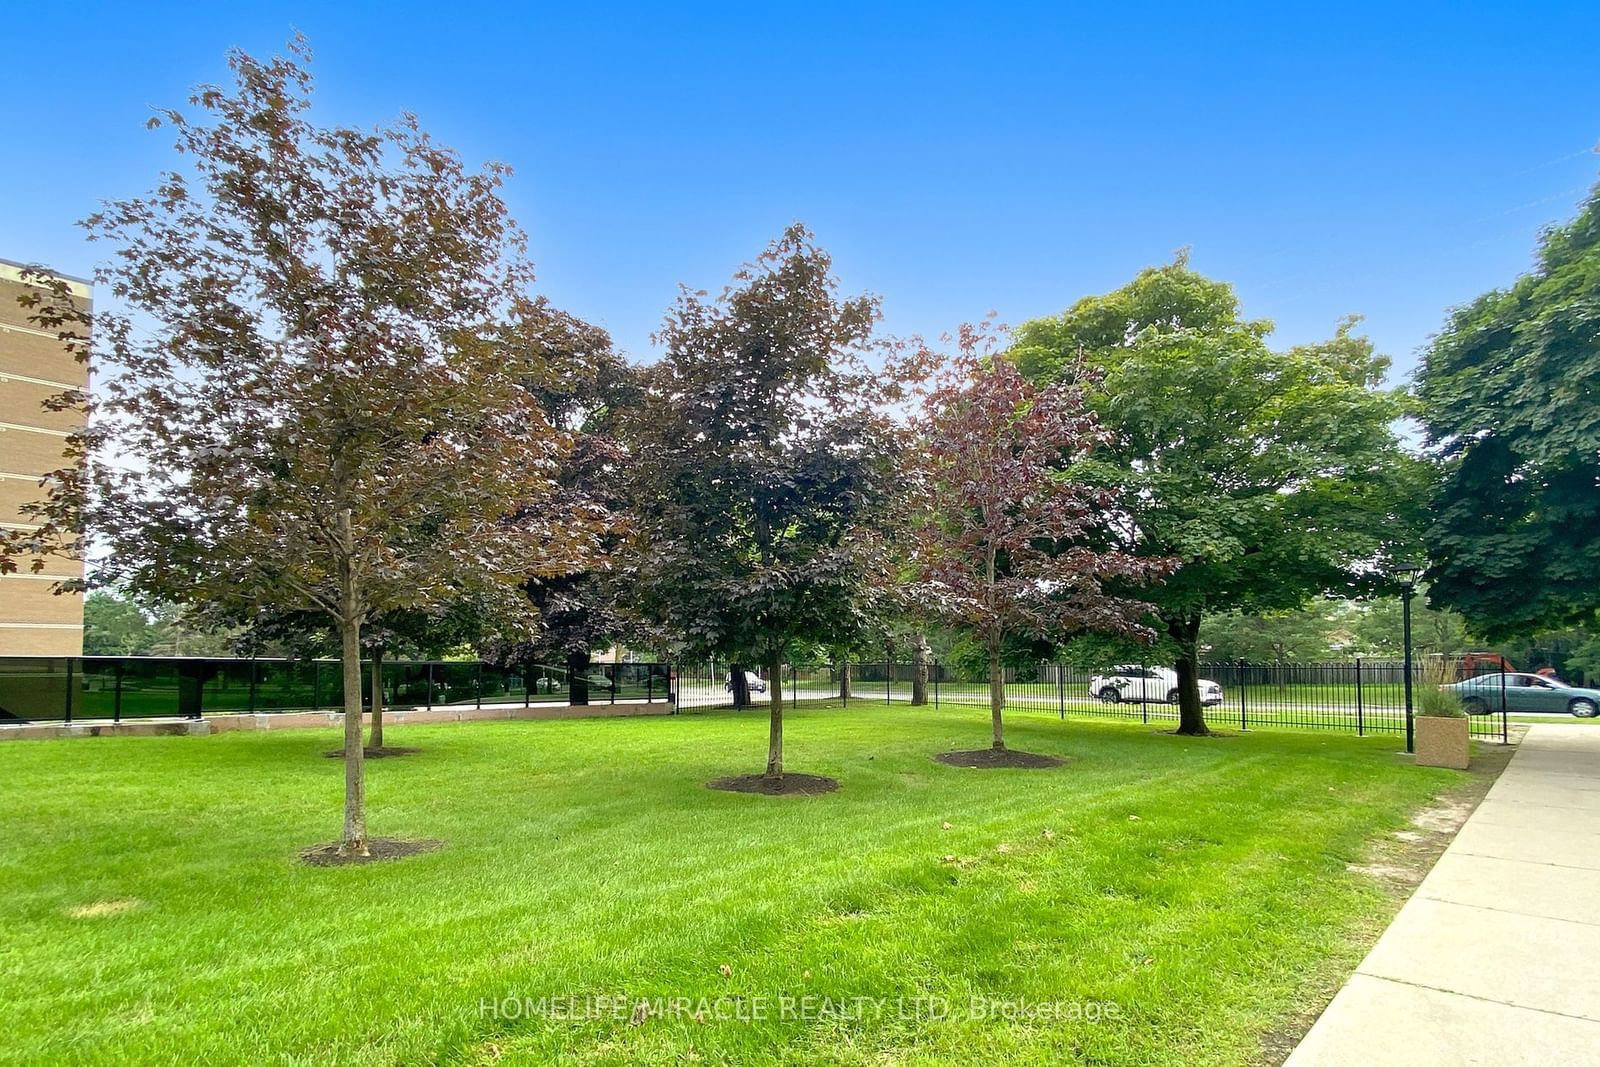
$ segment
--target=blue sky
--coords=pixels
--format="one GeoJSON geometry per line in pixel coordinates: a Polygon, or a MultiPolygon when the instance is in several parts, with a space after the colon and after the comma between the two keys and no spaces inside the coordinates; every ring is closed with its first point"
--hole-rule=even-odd
{"type": "Polygon", "coordinates": [[[223,79],[226,48],[271,53],[297,28],[312,38],[321,118],[364,125],[408,109],[470,160],[500,159],[517,168],[507,198],[531,236],[543,290],[561,306],[607,327],[633,358],[652,358],[647,338],[681,282],[712,289],[794,218],[807,222],[833,254],[846,285],[882,295],[890,331],[933,335],[994,308],[1008,323],[1055,312],[1189,246],[1194,268],[1236,283],[1248,313],[1277,321],[1281,345],[1317,339],[1353,312],[1403,372],[1450,307],[1525,270],[1539,226],[1567,216],[1600,171],[1600,5],[1593,4],[1301,5],[846,5],[318,4],[28,6],[9,16],[0,44],[0,256],[87,274],[96,253],[73,224],[103,198],[143,192],[170,154],[167,134],[143,129],[150,106],[181,104],[191,84],[223,79]]]}

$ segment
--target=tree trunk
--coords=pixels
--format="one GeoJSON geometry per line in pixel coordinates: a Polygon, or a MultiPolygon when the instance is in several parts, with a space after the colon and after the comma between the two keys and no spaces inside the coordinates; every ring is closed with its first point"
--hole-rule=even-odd
{"type": "Polygon", "coordinates": [[[1004,678],[1001,664],[999,639],[994,639],[991,644],[989,652],[990,694],[993,738],[992,749],[998,752],[1006,750],[1003,735],[1003,727],[1002,712],[1005,700],[1004,678]]]}
{"type": "Polygon", "coordinates": [[[730,676],[733,705],[734,709],[743,709],[751,706],[748,682],[745,675],[745,669],[741,664],[735,663],[730,665],[730,676]]]}
{"type": "Polygon", "coordinates": [[[769,660],[769,706],[770,710],[769,733],[769,751],[765,774],[768,779],[781,779],[783,775],[783,696],[781,682],[781,656],[775,653],[769,660]]]}
{"type": "MultiPolygon", "coordinates": [[[[1005,751],[1003,732],[1002,711],[1005,699],[1004,682],[1000,656],[1004,633],[996,622],[992,629],[987,632],[990,674],[990,693],[993,737],[992,750],[999,752],[1005,751]]],[[[997,551],[992,540],[988,547],[986,563],[986,603],[994,619],[997,551]]]]}
{"type": "Polygon", "coordinates": [[[588,673],[590,665],[590,655],[587,649],[568,652],[567,664],[569,695],[569,704],[576,707],[589,704],[588,673]]]}
{"type": "Polygon", "coordinates": [[[1176,733],[1187,736],[1208,736],[1211,732],[1206,723],[1199,693],[1198,643],[1201,617],[1196,615],[1169,621],[1169,634],[1178,646],[1175,668],[1179,699],[1179,723],[1176,733]]]}
{"type": "Polygon", "coordinates": [[[384,746],[383,727],[384,692],[382,681],[382,665],[383,649],[379,645],[372,650],[370,690],[371,720],[368,747],[379,750],[384,746]]]}
{"type": "Polygon", "coordinates": [[[341,597],[338,622],[341,639],[342,692],[344,707],[345,802],[343,834],[340,849],[341,855],[369,855],[365,815],[364,757],[362,735],[362,704],[360,629],[362,616],[353,562],[355,550],[350,510],[344,509],[338,513],[340,545],[344,558],[340,573],[341,597]]]}
{"type": "Polygon", "coordinates": [[[912,706],[925,706],[928,702],[929,664],[929,647],[924,636],[918,633],[913,648],[913,668],[911,702],[912,706]]]}
{"type": "Polygon", "coordinates": [[[848,700],[851,696],[851,661],[847,657],[839,662],[839,696],[841,700],[848,700]]]}
{"type": "Polygon", "coordinates": [[[359,619],[348,613],[340,622],[344,710],[345,790],[344,826],[340,852],[344,855],[368,855],[365,814],[364,761],[362,730],[361,656],[359,619]]]}

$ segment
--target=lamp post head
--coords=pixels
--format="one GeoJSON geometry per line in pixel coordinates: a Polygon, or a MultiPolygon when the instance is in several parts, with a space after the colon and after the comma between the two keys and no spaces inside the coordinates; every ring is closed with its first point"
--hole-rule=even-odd
{"type": "Polygon", "coordinates": [[[1419,576],[1424,568],[1417,565],[1405,565],[1394,568],[1394,572],[1400,583],[1403,590],[1409,592],[1414,591],[1419,576]]]}

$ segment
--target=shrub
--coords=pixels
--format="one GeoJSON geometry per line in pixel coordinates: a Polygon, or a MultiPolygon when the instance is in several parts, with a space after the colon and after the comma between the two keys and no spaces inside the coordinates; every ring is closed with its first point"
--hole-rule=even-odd
{"type": "Polygon", "coordinates": [[[1415,694],[1414,711],[1417,716],[1440,718],[1461,718],[1465,716],[1460,697],[1455,691],[1442,687],[1454,680],[1452,666],[1442,657],[1431,657],[1422,664],[1420,685],[1415,694]]]}

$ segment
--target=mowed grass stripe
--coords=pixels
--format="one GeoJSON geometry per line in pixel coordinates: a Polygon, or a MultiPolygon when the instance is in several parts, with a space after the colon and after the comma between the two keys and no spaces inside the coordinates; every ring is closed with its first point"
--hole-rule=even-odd
{"type": "Polygon", "coordinates": [[[987,718],[975,708],[850,707],[791,712],[788,766],[841,779],[841,792],[818,798],[751,797],[705,790],[706,778],[759,769],[766,735],[762,713],[711,712],[660,719],[490,723],[395,729],[397,743],[420,745],[423,755],[371,765],[373,833],[445,839],[444,852],[362,869],[310,870],[293,862],[298,847],[335,836],[341,778],[329,731],[7,745],[1,794],[9,830],[0,844],[0,906],[12,935],[0,958],[13,1014],[2,1058],[102,1062],[665,1062],[754,1063],[1002,1062],[1241,1062],[1295,1001],[1310,971],[1349,964],[1345,941],[1393,905],[1343,866],[1456,777],[1401,765],[1391,740],[1276,734],[1201,741],[1160,736],[1147,726],[1014,716],[1012,746],[1070,757],[1066,767],[1045,772],[960,770],[932,762],[935,751],[984,745],[987,718]],[[479,1018],[479,998],[579,995],[591,992],[655,996],[982,996],[1115,1000],[1126,1014],[1111,1022],[884,1018],[712,1022],[479,1018]],[[74,919],[70,909],[110,899],[138,902],[120,914],[74,919]]]}

